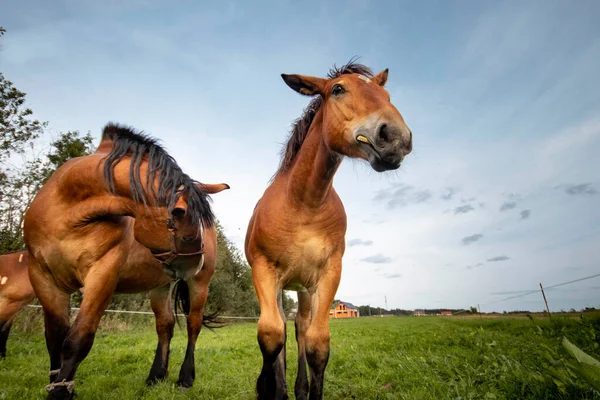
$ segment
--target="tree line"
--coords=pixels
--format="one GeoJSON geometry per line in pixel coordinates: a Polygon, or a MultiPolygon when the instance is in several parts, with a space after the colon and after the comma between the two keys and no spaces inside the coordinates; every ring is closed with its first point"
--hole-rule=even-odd
{"type": "MultiPolygon", "coordinates": [[[[24,249],[23,232],[23,218],[36,193],[60,166],[72,158],[88,155],[95,150],[94,138],[91,133],[81,134],[79,130],[62,131],[49,145],[42,141],[48,126],[48,122],[36,119],[31,109],[26,106],[26,93],[19,90],[0,71],[0,254],[24,249]]],[[[217,220],[216,225],[218,245],[216,270],[210,285],[207,306],[208,311],[219,311],[223,314],[239,316],[259,316],[259,309],[252,281],[250,268],[241,252],[226,236],[221,225],[217,220]]],[[[147,294],[115,295],[109,308],[118,308],[130,310],[150,310],[147,294]]],[[[284,295],[284,307],[287,314],[294,306],[294,301],[284,295]]],[[[72,297],[72,306],[78,306],[81,301],[81,294],[77,291],[72,297]]],[[[0,26],[0,38],[6,31],[0,26]]]]}

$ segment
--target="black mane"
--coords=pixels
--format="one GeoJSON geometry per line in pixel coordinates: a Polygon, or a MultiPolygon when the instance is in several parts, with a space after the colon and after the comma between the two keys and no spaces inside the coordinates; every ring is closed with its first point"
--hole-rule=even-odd
{"type": "Polygon", "coordinates": [[[150,189],[152,198],[158,205],[172,209],[180,194],[184,191],[189,192],[188,203],[188,211],[193,221],[202,221],[207,228],[214,223],[214,216],[209,203],[210,197],[199,189],[191,178],[181,170],[177,163],[155,139],[133,128],[113,123],[108,123],[103,130],[102,141],[112,141],[112,147],[110,153],[106,156],[104,166],[104,178],[110,192],[114,194],[116,190],[114,178],[114,166],[126,157],[130,157],[130,188],[133,200],[140,203],[147,204],[148,197],[144,190],[140,173],[140,165],[146,159],[148,166],[148,171],[145,184],[150,189]],[[158,185],[158,193],[155,189],[153,183],[156,178],[158,185]]]}
{"type": "MultiPolygon", "coordinates": [[[[318,96],[312,99],[304,111],[301,117],[294,121],[291,133],[286,144],[284,146],[282,152],[282,158],[277,173],[282,173],[288,170],[307,136],[310,126],[321,106],[322,102],[322,97],[318,96]]],[[[368,67],[357,63],[355,57],[346,64],[340,67],[335,66],[328,71],[327,79],[334,79],[346,74],[352,74],[357,73],[372,78],[373,74],[372,70],[368,67]]]]}

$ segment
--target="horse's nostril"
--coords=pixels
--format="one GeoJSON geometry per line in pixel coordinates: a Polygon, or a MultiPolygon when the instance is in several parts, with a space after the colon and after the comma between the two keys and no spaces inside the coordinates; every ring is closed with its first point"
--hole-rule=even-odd
{"type": "Polygon", "coordinates": [[[387,124],[383,123],[385,124],[380,125],[378,133],[378,136],[384,141],[388,141],[389,139],[389,133],[388,129],[387,124]]]}

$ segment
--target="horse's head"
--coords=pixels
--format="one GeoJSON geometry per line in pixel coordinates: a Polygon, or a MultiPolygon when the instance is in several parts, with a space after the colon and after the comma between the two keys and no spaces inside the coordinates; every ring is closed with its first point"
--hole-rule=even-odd
{"type": "MultiPolygon", "coordinates": [[[[160,241],[160,249],[168,248],[168,251],[152,250],[154,257],[161,261],[166,273],[173,278],[187,279],[197,274],[203,266],[204,258],[204,248],[203,225],[201,221],[193,218],[189,210],[189,192],[184,191],[179,194],[176,202],[168,212],[166,223],[169,236],[160,241]]],[[[199,183],[195,186],[207,194],[213,194],[229,188],[228,184],[205,184],[199,183]]],[[[154,235],[157,240],[159,235],[154,235]]]]}
{"type": "Polygon", "coordinates": [[[412,151],[412,133],[400,113],[391,102],[389,93],[384,89],[388,76],[387,69],[375,76],[371,75],[367,67],[364,74],[347,71],[342,72],[332,79],[325,79],[307,76],[281,74],[286,84],[299,93],[310,96],[321,95],[321,104],[323,137],[330,150],[350,157],[364,159],[378,172],[397,169],[406,155],[412,151]]]}

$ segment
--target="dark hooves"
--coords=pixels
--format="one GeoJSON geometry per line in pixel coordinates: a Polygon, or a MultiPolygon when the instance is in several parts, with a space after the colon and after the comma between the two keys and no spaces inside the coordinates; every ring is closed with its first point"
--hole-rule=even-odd
{"type": "Polygon", "coordinates": [[[180,392],[184,392],[190,390],[193,384],[193,382],[187,382],[179,380],[176,382],[176,386],[180,387],[179,388],[180,392]]]}
{"type": "Polygon", "coordinates": [[[146,380],[146,385],[148,386],[152,386],[160,382],[162,382],[166,381],[167,377],[166,376],[164,377],[148,377],[146,380]]]}
{"type": "Polygon", "coordinates": [[[56,388],[48,393],[47,399],[50,400],[70,400],[74,399],[75,395],[75,393],[74,392],[70,392],[65,388],[59,387],[61,388],[56,388]]]}
{"type": "Polygon", "coordinates": [[[182,393],[189,391],[192,388],[190,387],[177,385],[179,386],[179,392],[182,393]]]}

